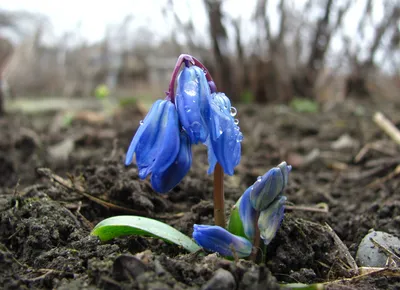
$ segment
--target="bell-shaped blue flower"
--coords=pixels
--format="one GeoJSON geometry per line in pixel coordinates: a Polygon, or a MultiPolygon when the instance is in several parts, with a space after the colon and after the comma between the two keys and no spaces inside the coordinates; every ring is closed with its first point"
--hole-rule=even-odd
{"type": "Polygon", "coordinates": [[[250,195],[250,199],[254,208],[258,211],[266,210],[273,201],[284,189],[287,184],[288,179],[288,175],[292,167],[284,162],[282,163],[268,171],[267,173],[257,179],[252,188],[250,195]]]}
{"type": "Polygon", "coordinates": [[[189,138],[185,132],[180,132],[180,146],[178,154],[175,161],[169,166],[167,170],[160,173],[153,172],[151,178],[151,183],[154,190],[160,193],[164,193],[167,192],[173,188],[180,182],[190,169],[192,161],[191,144],[189,138]]]}
{"type": "Polygon", "coordinates": [[[222,255],[228,257],[232,257],[236,256],[240,258],[249,256],[252,251],[252,243],[246,239],[242,237],[234,235],[225,229],[219,226],[199,225],[195,224],[194,227],[193,238],[199,245],[205,249],[213,252],[217,252],[222,255]]]}
{"type": "Polygon", "coordinates": [[[280,196],[274,200],[272,204],[270,204],[268,208],[262,211],[259,216],[258,222],[258,226],[260,230],[260,235],[266,245],[270,243],[273,238],[275,237],[276,233],[280,226],[284,216],[284,205],[286,200],[286,196],[280,196]]]}
{"type": "Polygon", "coordinates": [[[139,171],[139,178],[144,179],[149,173],[158,174],[162,174],[170,167],[172,163],[176,161],[180,147],[180,133],[178,117],[174,104],[167,100],[158,100],[153,105],[141,125],[138,129],[130,145],[126,156],[125,165],[132,164],[133,156],[136,152],[136,160],[139,171]]]}
{"type": "Polygon", "coordinates": [[[175,98],[175,102],[178,113],[179,119],[184,129],[189,136],[190,140],[193,144],[202,143],[206,142],[208,135],[208,130],[207,125],[204,119],[204,112],[207,101],[207,96],[210,95],[210,88],[203,70],[196,66],[187,67],[185,66],[178,77],[176,94],[175,98]]]}
{"type": "Polygon", "coordinates": [[[252,241],[254,240],[255,230],[255,221],[257,213],[258,212],[254,209],[250,200],[250,193],[253,187],[249,187],[244,193],[241,197],[239,201],[239,212],[240,218],[242,222],[244,232],[248,239],[252,241]]]}
{"type": "Polygon", "coordinates": [[[214,93],[207,96],[208,101],[208,105],[205,110],[205,118],[209,131],[210,136],[206,143],[209,148],[209,157],[210,167],[208,172],[211,173],[214,169],[216,162],[220,163],[226,174],[233,175],[235,167],[239,164],[241,156],[241,142],[243,139],[243,135],[237,125],[238,121],[233,118],[236,114],[236,109],[232,107],[229,98],[223,93],[214,93]]]}

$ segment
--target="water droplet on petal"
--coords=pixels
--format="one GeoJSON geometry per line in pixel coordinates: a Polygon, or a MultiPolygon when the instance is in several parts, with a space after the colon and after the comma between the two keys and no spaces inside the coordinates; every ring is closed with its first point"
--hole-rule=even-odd
{"type": "Polygon", "coordinates": [[[258,176],[257,178],[257,182],[261,182],[262,178],[262,176],[258,176]]]}
{"type": "Polygon", "coordinates": [[[142,120],[140,120],[139,124],[142,125],[143,125],[144,121],[142,120]]]}
{"type": "Polygon", "coordinates": [[[236,141],[238,142],[242,142],[243,140],[243,134],[241,133],[239,134],[238,135],[236,141]]]}
{"type": "Polygon", "coordinates": [[[240,127],[239,126],[235,126],[235,130],[239,131],[240,129],[240,127]]]}
{"type": "Polygon", "coordinates": [[[187,113],[188,113],[192,110],[191,109],[189,106],[185,106],[184,108],[187,113]]]}
{"type": "Polygon", "coordinates": [[[192,96],[196,96],[198,87],[198,84],[196,82],[192,81],[188,82],[184,85],[184,91],[187,95],[192,96]]]}
{"type": "Polygon", "coordinates": [[[234,119],[234,124],[237,125],[239,124],[239,120],[238,119],[234,119]]]}
{"type": "Polygon", "coordinates": [[[235,107],[231,107],[230,109],[230,113],[232,117],[236,116],[237,112],[236,108],[235,107]]]}

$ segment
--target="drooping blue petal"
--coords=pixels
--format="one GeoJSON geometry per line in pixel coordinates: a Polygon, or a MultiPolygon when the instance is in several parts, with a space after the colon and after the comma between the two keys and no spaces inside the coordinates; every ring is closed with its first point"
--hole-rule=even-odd
{"type": "MultiPolygon", "coordinates": [[[[141,122],[140,126],[137,130],[131,142],[126,155],[125,164],[127,166],[131,164],[133,160],[133,157],[135,153],[138,143],[141,138],[143,134],[147,129],[152,130],[156,130],[157,122],[153,121],[158,119],[161,112],[162,112],[162,108],[160,108],[161,104],[164,101],[160,100],[157,100],[152,106],[150,110],[143,121],[141,122]]],[[[155,134],[153,137],[156,138],[155,134]]]]}
{"type": "Polygon", "coordinates": [[[174,104],[167,100],[158,100],[152,107],[150,111],[137,131],[130,145],[126,158],[125,164],[128,165],[132,162],[133,154],[136,153],[136,159],[139,170],[139,177],[143,179],[152,172],[158,173],[163,172],[174,162],[178,153],[180,145],[178,116],[174,104]]]}
{"type": "Polygon", "coordinates": [[[199,245],[205,249],[213,252],[217,252],[223,256],[232,257],[236,256],[240,258],[249,256],[252,251],[252,243],[246,239],[242,237],[234,235],[225,229],[219,226],[199,225],[195,224],[194,227],[193,238],[199,245]]]}
{"type": "Polygon", "coordinates": [[[175,98],[175,102],[181,124],[184,129],[189,136],[192,143],[196,144],[199,142],[204,143],[208,136],[208,131],[206,123],[203,116],[203,112],[207,102],[207,97],[210,93],[210,89],[203,70],[196,66],[187,67],[185,66],[178,77],[177,86],[177,90],[175,98]]]}
{"type": "Polygon", "coordinates": [[[284,204],[286,200],[286,196],[281,196],[276,198],[272,204],[266,209],[261,212],[259,218],[258,222],[258,226],[260,230],[260,235],[266,245],[268,245],[275,236],[277,231],[280,226],[284,216],[284,204]]]}
{"type": "Polygon", "coordinates": [[[177,185],[180,182],[190,169],[192,161],[191,144],[189,138],[185,132],[181,132],[180,137],[180,149],[175,161],[171,164],[169,168],[163,172],[157,173],[153,172],[151,178],[151,183],[153,188],[156,192],[163,193],[167,192],[177,185]]]}
{"type": "Polygon", "coordinates": [[[210,134],[210,141],[212,148],[217,160],[221,165],[226,174],[233,175],[235,167],[239,164],[241,156],[241,141],[244,139],[240,129],[237,125],[238,121],[233,118],[231,111],[231,104],[229,98],[228,99],[224,93],[214,93],[208,96],[208,105],[205,111],[205,116],[210,134]]]}
{"type": "Polygon", "coordinates": [[[214,153],[211,143],[210,139],[208,138],[205,143],[206,147],[207,145],[208,153],[208,158],[209,168],[207,172],[209,174],[211,174],[213,172],[217,162],[217,159],[214,153]]]}
{"type": "Polygon", "coordinates": [[[278,195],[282,193],[287,183],[289,173],[292,166],[287,166],[286,162],[283,162],[277,166],[279,167],[275,167],[270,170],[261,177],[260,176],[254,184],[253,188],[250,194],[250,199],[253,206],[256,210],[261,211],[267,208],[273,201],[278,195]]]}
{"type": "Polygon", "coordinates": [[[249,187],[244,193],[241,197],[239,203],[239,213],[241,221],[242,221],[244,232],[248,239],[252,241],[254,240],[255,228],[256,216],[257,212],[256,211],[253,207],[250,200],[250,193],[253,187],[249,187]]]}

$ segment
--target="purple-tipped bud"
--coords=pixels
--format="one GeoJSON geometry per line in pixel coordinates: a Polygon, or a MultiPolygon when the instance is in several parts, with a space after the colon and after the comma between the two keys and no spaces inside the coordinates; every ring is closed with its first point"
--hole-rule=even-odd
{"type": "Polygon", "coordinates": [[[258,226],[260,230],[260,235],[266,245],[270,243],[273,238],[275,237],[276,233],[280,226],[284,216],[284,204],[286,200],[286,196],[280,196],[265,210],[261,211],[258,221],[258,226]]]}
{"type": "Polygon", "coordinates": [[[240,218],[242,222],[243,228],[243,230],[248,239],[252,241],[254,240],[255,228],[255,221],[257,212],[256,211],[253,207],[250,200],[250,193],[252,188],[250,186],[244,193],[241,197],[239,201],[239,212],[240,218]]]}
{"type": "Polygon", "coordinates": [[[252,251],[252,246],[251,242],[244,238],[239,236],[234,235],[229,232],[225,229],[219,226],[199,225],[195,224],[194,227],[193,237],[197,244],[203,248],[210,251],[219,253],[223,256],[230,257],[234,257],[236,256],[240,258],[249,256],[252,251]]]}
{"type": "Polygon", "coordinates": [[[283,162],[277,166],[279,167],[274,167],[261,177],[259,177],[252,187],[250,195],[250,199],[254,208],[258,211],[263,211],[261,210],[267,209],[277,196],[282,193],[284,189],[287,184],[288,179],[288,175],[292,167],[287,165],[286,162],[283,162]]]}

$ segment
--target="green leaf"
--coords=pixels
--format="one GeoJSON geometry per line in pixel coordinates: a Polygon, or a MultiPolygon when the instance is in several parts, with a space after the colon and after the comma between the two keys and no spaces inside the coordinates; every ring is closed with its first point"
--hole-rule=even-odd
{"type": "Polygon", "coordinates": [[[293,290],[297,289],[306,290],[323,290],[325,289],[324,285],[319,283],[317,284],[310,284],[310,285],[299,283],[291,283],[289,284],[281,284],[280,287],[287,290],[293,290]]]}
{"type": "Polygon", "coordinates": [[[172,227],[166,224],[153,219],[137,216],[116,216],[104,220],[95,226],[90,235],[98,236],[101,241],[107,241],[117,237],[129,235],[134,235],[156,237],[183,247],[190,252],[195,252],[201,248],[189,237],[172,227]]]}
{"type": "Polygon", "coordinates": [[[232,209],[228,224],[227,230],[231,233],[245,238],[248,239],[245,234],[244,231],[243,224],[240,218],[239,209],[239,207],[240,201],[242,197],[239,198],[239,199],[232,209]]]}
{"type": "Polygon", "coordinates": [[[318,112],[318,103],[312,100],[303,98],[295,98],[291,101],[290,105],[294,110],[300,113],[314,113],[318,112]]]}

